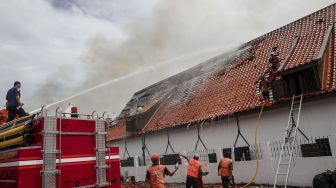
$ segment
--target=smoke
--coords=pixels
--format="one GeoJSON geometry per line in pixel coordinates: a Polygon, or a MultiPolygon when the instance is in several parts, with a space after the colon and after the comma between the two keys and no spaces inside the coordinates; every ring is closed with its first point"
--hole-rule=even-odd
{"type": "Polygon", "coordinates": [[[62,66],[59,68],[49,76],[45,82],[36,90],[36,100],[42,101],[45,103],[32,106],[35,108],[41,107],[41,105],[44,105],[49,104],[66,96],[72,91],[74,87],[79,87],[77,86],[76,85],[77,81],[76,80],[72,73],[74,72],[74,68],[69,66],[62,66]]]}
{"type": "MultiPolygon", "coordinates": [[[[75,86],[70,82],[66,82],[70,76],[64,74],[58,81],[53,75],[49,78],[45,85],[48,89],[48,92],[38,91],[38,96],[45,102],[46,98],[52,99],[64,97],[106,81],[117,78],[155,64],[162,61],[193,52],[211,48],[217,49],[220,48],[224,51],[243,43],[310,13],[324,7],[332,2],[328,0],[320,1],[309,0],[302,6],[302,1],[298,0],[284,1],[270,1],[268,0],[256,1],[237,0],[233,1],[214,0],[210,1],[204,0],[196,0],[192,1],[184,0],[174,1],[158,0],[156,4],[148,16],[142,17],[130,21],[121,28],[123,37],[97,33],[88,40],[80,58],[81,64],[84,68],[85,77],[82,77],[81,84],[75,86]],[[298,6],[301,10],[297,11],[298,6]],[[282,13],[286,10],[286,14],[282,13]]],[[[150,70],[151,74],[144,74],[141,79],[155,81],[163,78],[152,76],[159,73],[150,70]]],[[[117,87],[121,90],[128,90],[127,94],[135,92],[129,87],[129,83],[124,82],[124,87],[117,87]]],[[[176,66],[175,70],[169,69],[169,71],[176,73],[181,70],[179,65],[173,64],[170,66],[176,66]]],[[[133,83],[146,84],[151,82],[140,82],[135,79],[133,83]]],[[[148,85],[138,85],[136,89],[142,88],[148,85]]],[[[129,96],[121,96],[123,100],[131,98],[129,96]]],[[[189,66],[201,63],[196,61],[189,66]]],[[[80,9],[85,11],[85,6],[80,9]]],[[[86,10],[86,15],[91,13],[86,10]]],[[[167,71],[160,68],[160,71],[167,71]]],[[[178,63],[184,63],[179,60],[178,63]]],[[[60,72],[64,71],[63,67],[60,72]]]]}
{"type": "Polygon", "coordinates": [[[184,0],[180,1],[161,1],[155,6],[149,19],[137,20],[125,27],[126,38],[121,41],[110,39],[105,36],[97,35],[88,42],[88,50],[82,57],[83,61],[90,71],[88,73],[89,77],[87,83],[95,84],[105,80],[114,78],[133,71],[142,67],[157,63],[158,62],[195,51],[200,51],[204,49],[222,46],[229,48],[242,41],[236,38],[233,42],[231,36],[227,32],[231,24],[227,21],[233,18],[228,18],[223,11],[223,2],[218,0],[210,2],[202,0],[197,0],[192,3],[189,1],[184,0]]]}
{"type": "MultiPolygon", "coordinates": [[[[272,1],[260,1],[262,2],[240,0],[236,1],[230,1],[214,0],[210,1],[202,0],[196,0],[192,2],[186,0],[172,1],[160,0],[153,9],[151,15],[146,19],[136,20],[132,22],[124,28],[125,39],[121,40],[116,40],[111,37],[101,35],[97,35],[90,40],[87,45],[88,51],[81,57],[88,71],[88,76],[85,84],[93,85],[109,79],[115,78],[131,72],[142,67],[150,65],[168,59],[195,51],[200,51],[204,49],[218,47],[223,47],[223,49],[229,49],[289,22],[296,19],[291,15],[284,15],[277,10],[295,11],[292,6],[288,7],[288,2],[272,1]]],[[[311,7],[302,10],[304,16],[305,12],[310,13],[313,6],[316,2],[310,1],[311,7]]],[[[292,5],[301,4],[301,1],[291,1],[292,5]]]]}

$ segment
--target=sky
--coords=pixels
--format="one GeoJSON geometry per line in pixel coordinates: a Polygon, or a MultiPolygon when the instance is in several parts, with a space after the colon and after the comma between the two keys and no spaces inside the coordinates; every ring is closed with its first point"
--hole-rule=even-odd
{"type": "Polygon", "coordinates": [[[79,103],[85,102],[93,106],[103,101],[110,111],[119,111],[135,91],[199,63],[208,58],[236,47],[241,44],[327,6],[335,2],[330,0],[213,0],[180,0],[176,1],[158,0],[13,0],[0,2],[0,68],[2,76],[0,80],[0,106],[4,106],[6,92],[16,80],[22,81],[22,99],[26,105],[26,109],[31,110],[43,104],[47,104],[60,100],[97,85],[104,83],[104,92],[96,91],[98,93],[104,93],[106,99],[96,95],[75,100],[79,103]],[[136,73],[137,77],[131,77],[136,73]]]}

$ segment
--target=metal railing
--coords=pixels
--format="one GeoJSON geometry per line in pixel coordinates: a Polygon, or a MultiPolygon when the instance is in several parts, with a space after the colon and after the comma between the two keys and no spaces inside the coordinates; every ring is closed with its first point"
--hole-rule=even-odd
{"type": "MultiPolygon", "coordinates": [[[[308,140],[301,138],[303,139],[296,139],[295,145],[293,151],[293,157],[308,157],[327,156],[331,156],[332,154],[329,140],[329,136],[325,136],[321,137],[317,137],[311,138],[308,140]]],[[[269,145],[271,152],[271,157],[274,158],[279,158],[281,150],[281,145],[282,141],[281,140],[277,140],[275,141],[270,141],[269,145]]],[[[284,156],[289,156],[290,154],[290,148],[285,146],[284,149],[284,156]]]]}

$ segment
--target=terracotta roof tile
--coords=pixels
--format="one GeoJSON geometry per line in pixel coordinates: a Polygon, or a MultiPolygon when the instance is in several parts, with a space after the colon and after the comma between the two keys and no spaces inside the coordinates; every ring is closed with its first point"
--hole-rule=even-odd
{"type": "MultiPolygon", "coordinates": [[[[317,58],[321,48],[323,40],[328,28],[335,22],[335,4],[332,5],[262,36],[243,45],[241,48],[250,47],[244,51],[237,58],[233,58],[234,62],[225,67],[220,64],[216,67],[216,71],[203,75],[201,82],[197,82],[197,87],[192,86],[186,90],[182,92],[182,90],[165,101],[165,105],[161,105],[159,109],[152,118],[150,123],[146,126],[143,132],[149,132],[181,125],[186,125],[191,123],[253,109],[260,107],[260,100],[255,88],[260,75],[268,69],[268,61],[270,52],[273,47],[277,46],[281,63],[285,63],[282,71],[284,71],[308,64],[317,58]],[[187,102],[181,102],[176,103],[176,98],[180,97],[181,93],[186,92],[187,102]],[[246,53],[248,56],[252,54],[252,58],[245,58],[246,53]],[[294,40],[298,37],[296,44],[294,40]],[[288,57],[286,62],[284,60],[288,57]]],[[[333,32],[332,44],[334,52],[329,55],[330,59],[334,58],[329,64],[330,68],[328,74],[328,78],[326,90],[330,90],[335,89],[336,77],[336,63],[336,45],[333,32]]],[[[110,139],[119,139],[126,135],[125,121],[123,120],[110,130],[110,139]]],[[[215,58],[209,64],[222,60],[219,58],[215,58]]],[[[334,33],[336,28],[334,24],[334,33]]]]}
{"type": "Polygon", "coordinates": [[[109,128],[108,138],[111,139],[115,140],[125,138],[123,137],[127,136],[126,127],[126,120],[127,119],[123,118],[119,120],[117,124],[109,128]]]}

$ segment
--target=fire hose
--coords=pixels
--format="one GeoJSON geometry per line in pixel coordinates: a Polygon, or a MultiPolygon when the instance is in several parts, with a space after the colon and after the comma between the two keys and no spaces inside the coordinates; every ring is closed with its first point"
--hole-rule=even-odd
{"type": "Polygon", "coordinates": [[[259,170],[259,148],[257,144],[257,135],[259,130],[260,122],[261,117],[263,112],[264,106],[263,104],[262,106],[256,123],[256,127],[254,137],[254,141],[256,153],[256,167],[255,172],[250,181],[250,182],[243,186],[241,187],[244,188],[245,188],[252,184],[255,180],[259,170]]]}
{"type": "Polygon", "coordinates": [[[24,134],[26,135],[22,135],[18,137],[4,141],[5,142],[0,142],[0,149],[6,147],[14,145],[18,145],[26,142],[31,142],[32,138],[33,140],[33,135],[29,134],[24,134]]]}

